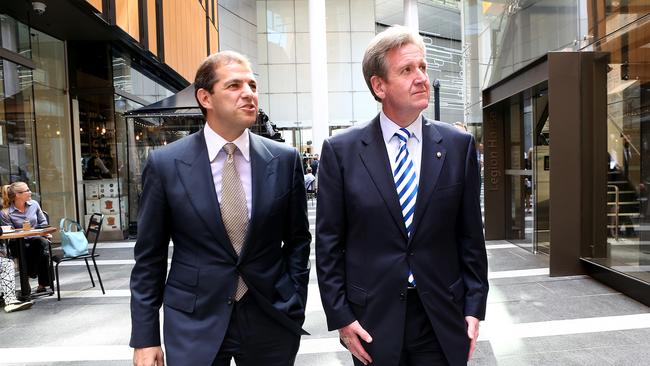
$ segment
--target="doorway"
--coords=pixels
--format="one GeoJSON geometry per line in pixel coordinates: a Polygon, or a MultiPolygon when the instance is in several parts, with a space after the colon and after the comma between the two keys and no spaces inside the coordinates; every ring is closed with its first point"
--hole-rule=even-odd
{"type": "Polygon", "coordinates": [[[547,83],[545,82],[514,95],[503,102],[505,129],[505,172],[506,224],[506,240],[534,253],[539,252],[549,254],[550,242],[550,207],[549,203],[550,193],[550,121],[548,117],[548,93],[547,83]]]}

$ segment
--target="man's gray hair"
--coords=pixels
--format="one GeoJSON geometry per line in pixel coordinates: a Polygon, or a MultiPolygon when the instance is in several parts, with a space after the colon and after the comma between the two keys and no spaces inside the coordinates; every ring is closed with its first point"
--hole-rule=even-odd
{"type": "Polygon", "coordinates": [[[212,94],[214,85],[218,82],[217,74],[216,70],[222,66],[234,63],[237,63],[245,66],[252,70],[251,64],[247,57],[234,51],[221,51],[208,56],[199,67],[196,73],[194,82],[195,92],[195,98],[197,98],[197,102],[204,116],[206,116],[207,111],[203,107],[198,100],[196,92],[202,88],[212,94]]]}
{"type": "Polygon", "coordinates": [[[393,25],[375,36],[366,49],[364,55],[362,63],[362,68],[365,81],[373,96],[377,101],[381,102],[381,99],[375,94],[371,82],[371,76],[377,76],[386,80],[387,69],[386,54],[393,49],[399,48],[406,45],[412,44],[421,49],[425,55],[426,51],[423,38],[418,33],[407,27],[398,25],[393,25]]]}

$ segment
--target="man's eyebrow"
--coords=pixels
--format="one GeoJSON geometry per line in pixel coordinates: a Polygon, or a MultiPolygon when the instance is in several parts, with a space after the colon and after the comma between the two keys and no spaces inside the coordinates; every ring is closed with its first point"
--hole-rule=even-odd
{"type": "Polygon", "coordinates": [[[245,80],[247,79],[240,79],[238,78],[234,79],[225,80],[224,83],[224,84],[228,85],[232,84],[251,83],[257,83],[255,79],[251,79],[245,80]]]}

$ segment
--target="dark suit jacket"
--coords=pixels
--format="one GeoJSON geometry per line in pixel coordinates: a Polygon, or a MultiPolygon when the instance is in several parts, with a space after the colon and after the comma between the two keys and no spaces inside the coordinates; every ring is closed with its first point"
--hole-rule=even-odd
{"type": "Polygon", "coordinates": [[[476,154],[473,137],[447,124],[423,120],[422,156],[413,232],[410,240],[407,235],[379,122],[377,117],[365,125],[349,129],[325,141],[321,152],[316,229],[316,260],[320,292],[330,330],[337,329],[358,320],[373,338],[373,342],[365,346],[376,366],[393,366],[398,364],[402,345],[406,305],[405,296],[409,267],[413,270],[417,284],[417,290],[450,365],[466,365],[469,344],[464,316],[471,315],[483,320],[488,289],[486,256],[479,199],[479,183],[476,154]]]}
{"type": "Polygon", "coordinates": [[[131,276],[131,305],[132,331],[130,345],[137,348],[160,345],[159,307],[164,303],[164,337],[167,361],[171,365],[210,365],[220,347],[229,323],[238,272],[248,285],[249,291],[263,311],[283,326],[299,334],[306,334],[301,327],[304,318],[309,270],[310,235],[306,210],[306,198],[300,157],[294,148],[250,134],[250,150],[252,177],[252,212],[247,239],[239,258],[235,253],[222,222],[204,136],[203,130],[150,153],[143,174],[143,187],[138,216],[138,237],[135,247],[135,264],[131,276]],[[168,247],[170,237],[174,244],[170,271],[166,282],[168,247]]]}

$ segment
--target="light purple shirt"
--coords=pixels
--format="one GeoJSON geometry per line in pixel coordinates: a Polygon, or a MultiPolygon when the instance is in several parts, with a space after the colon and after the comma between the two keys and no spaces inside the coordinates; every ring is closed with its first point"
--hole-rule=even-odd
{"type": "Polygon", "coordinates": [[[24,221],[28,220],[32,228],[40,226],[44,226],[48,224],[47,220],[37,201],[33,200],[26,201],[26,209],[24,213],[20,211],[12,204],[8,209],[8,215],[6,210],[2,210],[0,216],[3,225],[9,225],[15,228],[22,228],[24,221]]]}

